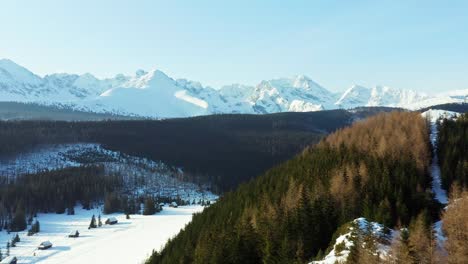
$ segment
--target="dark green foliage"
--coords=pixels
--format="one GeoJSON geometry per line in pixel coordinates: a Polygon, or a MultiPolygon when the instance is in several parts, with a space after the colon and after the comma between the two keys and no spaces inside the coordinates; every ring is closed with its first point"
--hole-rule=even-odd
{"type": "Polygon", "coordinates": [[[31,226],[31,227],[28,231],[28,236],[30,236],[40,232],[40,226],[39,221],[36,220],[31,226]]]}
{"type": "Polygon", "coordinates": [[[468,114],[466,113],[455,120],[444,120],[439,124],[438,151],[439,159],[441,170],[442,184],[444,189],[449,190],[453,182],[458,182],[459,185],[463,187],[468,187],[468,114]]]}
{"type": "Polygon", "coordinates": [[[420,112],[424,112],[431,109],[440,110],[451,111],[455,112],[464,113],[468,112],[468,103],[448,103],[446,104],[436,105],[424,108],[419,110],[420,112]]]}
{"type": "Polygon", "coordinates": [[[0,223],[9,223],[9,229],[14,232],[21,231],[26,229],[26,213],[32,216],[36,212],[51,212],[64,213],[66,207],[69,214],[74,214],[73,205],[79,202],[88,207],[94,202],[102,201],[104,193],[120,188],[122,180],[118,177],[104,175],[104,171],[102,166],[83,166],[50,171],[45,171],[34,174],[30,174],[18,176],[15,181],[8,184],[4,184],[0,186],[0,223]]]}
{"type": "Polygon", "coordinates": [[[16,232],[25,230],[27,226],[26,219],[25,215],[24,208],[21,203],[19,203],[17,208],[16,209],[13,217],[10,223],[10,231],[16,232]]]}
{"type": "MultiPolygon", "coordinates": [[[[283,113],[267,115],[219,115],[163,120],[159,121],[151,120],[126,121],[84,122],[25,121],[0,122],[0,157],[14,155],[44,144],[87,142],[101,143],[104,147],[133,155],[162,161],[170,165],[184,168],[184,177],[193,182],[212,184],[215,190],[220,192],[233,189],[240,183],[248,180],[275,165],[292,157],[307,145],[317,142],[322,136],[348,124],[352,118],[352,114],[343,110],[304,113],[283,113]]],[[[57,211],[63,211],[63,207],[58,207],[57,211]]]]}
{"type": "Polygon", "coordinates": [[[121,210],[121,202],[118,195],[114,193],[107,193],[105,197],[104,207],[103,212],[104,210],[104,214],[109,214],[117,212],[121,210]]]}
{"type": "MultiPolygon", "coordinates": [[[[325,251],[336,229],[345,223],[364,215],[371,221],[381,220],[390,226],[396,225],[399,221],[405,224],[422,210],[435,207],[431,194],[425,191],[430,185],[430,178],[427,172],[429,164],[429,143],[424,122],[418,114],[403,114],[398,115],[382,116],[365,124],[370,131],[381,131],[370,135],[369,141],[380,139],[386,133],[391,133],[404,124],[403,133],[398,137],[388,137],[390,141],[377,151],[370,151],[356,147],[352,144],[338,144],[337,148],[331,144],[324,142],[315,147],[308,148],[296,157],[268,171],[263,175],[239,187],[236,191],[228,193],[217,202],[194,216],[192,222],[173,239],[168,242],[163,250],[152,255],[147,263],[304,263],[325,251]],[[410,140],[420,142],[425,145],[415,149],[408,150],[410,140]],[[397,145],[391,140],[402,140],[403,144],[397,145]],[[400,217],[396,212],[404,212],[406,216],[400,217]],[[416,157],[411,153],[420,153],[416,157]]],[[[351,131],[350,137],[360,140],[358,135],[351,131]]],[[[360,125],[356,131],[361,131],[364,127],[360,125]]],[[[332,137],[339,141],[339,134],[332,137]]]]}
{"type": "Polygon", "coordinates": [[[88,229],[97,228],[96,220],[95,215],[92,215],[92,216],[89,227],[88,228],[88,229]]]}
{"type": "Polygon", "coordinates": [[[156,213],[156,208],[154,199],[151,197],[146,197],[144,204],[143,216],[144,215],[152,215],[156,213]]]}
{"type": "Polygon", "coordinates": [[[13,238],[11,242],[11,247],[16,247],[16,243],[20,242],[20,239],[18,234],[16,234],[13,238]]]}

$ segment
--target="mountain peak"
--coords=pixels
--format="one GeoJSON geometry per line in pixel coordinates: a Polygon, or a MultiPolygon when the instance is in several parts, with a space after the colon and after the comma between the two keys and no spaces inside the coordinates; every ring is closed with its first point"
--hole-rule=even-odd
{"type": "MultiPolygon", "coordinates": [[[[17,64],[9,59],[0,59],[0,68],[3,72],[3,77],[9,78],[11,82],[12,81],[19,83],[34,85],[38,85],[42,82],[41,78],[25,68],[17,64]]],[[[2,74],[0,70],[0,82],[2,82],[2,74]]]]}
{"type": "Polygon", "coordinates": [[[346,90],[341,96],[329,91],[305,75],[297,75],[291,78],[281,78],[261,81],[257,86],[248,86],[237,84],[214,89],[194,81],[181,79],[175,80],[159,70],[144,71],[139,69],[133,76],[117,75],[113,78],[99,79],[89,73],[80,75],[63,73],[46,75],[43,79],[23,67],[8,59],[0,59],[0,101],[32,102],[50,104],[69,104],[87,109],[91,111],[123,113],[152,117],[183,117],[203,114],[226,113],[270,113],[290,111],[299,112],[324,110],[340,108],[352,108],[362,106],[379,106],[419,108],[442,103],[463,102],[467,94],[468,90],[460,91],[449,94],[429,96],[409,90],[402,90],[379,85],[369,88],[355,84],[346,90]]]}

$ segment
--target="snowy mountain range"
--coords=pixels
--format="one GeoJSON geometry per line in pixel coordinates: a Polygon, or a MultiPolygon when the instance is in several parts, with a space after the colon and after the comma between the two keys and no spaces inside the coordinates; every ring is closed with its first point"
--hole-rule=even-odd
{"type": "Polygon", "coordinates": [[[182,117],[221,113],[244,113],[259,114],[281,112],[296,112],[315,111],[342,108],[352,108],[360,106],[385,106],[415,109],[443,103],[463,102],[468,95],[468,89],[448,92],[440,94],[428,95],[409,90],[403,90],[380,86],[370,88],[354,85],[342,93],[331,92],[302,74],[289,79],[285,78],[263,81],[254,86],[236,84],[225,86],[217,89],[184,79],[173,79],[157,69],[149,72],[139,70],[132,76],[118,74],[113,78],[99,79],[88,73],[80,75],[64,73],[52,74],[41,77],[8,59],[1,59],[0,64],[0,102],[23,102],[57,106],[99,113],[109,113],[159,118],[182,117]]]}

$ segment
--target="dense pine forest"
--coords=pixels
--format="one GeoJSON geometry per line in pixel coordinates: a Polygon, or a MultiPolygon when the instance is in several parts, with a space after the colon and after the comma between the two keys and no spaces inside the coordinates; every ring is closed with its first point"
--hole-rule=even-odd
{"type": "Polygon", "coordinates": [[[263,175],[241,186],[235,191],[227,194],[221,200],[193,218],[192,222],[161,251],[153,254],[147,263],[303,263],[323,254],[330,242],[333,234],[339,226],[361,216],[383,223],[388,226],[406,225],[422,212],[436,212],[435,215],[423,214],[430,218],[437,217],[439,205],[434,201],[429,189],[431,180],[428,171],[430,156],[429,130],[426,121],[417,113],[396,113],[382,114],[336,132],[323,140],[316,146],[309,147],[296,157],[268,171],[263,175]]]}
{"type": "Polygon", "coordinates": [[[439,134],[438,143],[439,141],[438,153],[440,158],[440,162],[442,177],[442,183],[445,189],[449,190],[453,183],[456,182],[464,187],[468,187],[468,114],[465,114],[455,120],[442,120],[439,125],[439,134]]]}
{"type": "Polygon", "coordinates": [[[283,113],[267,115],[220,115],[164,120],[149,120],[85,122],[37,121],[18,121],[0,122],[0,157],[6,157],[27,151],[45,144],[86,142],[99,143],[108,149],[136,156],[164,162],[170,165],[183,168],[188,181],[203,183],[210,183],[215,191],[221,192],[235,188],[240,183],[248,180],[275,165],[292,157],[308,145],[318,142],[324,135],[347,125],[354,119],[385,110],[376,108],[353,114],[343,110],[303,113],[283,113]]]}
{"type": "Polygon", "coordinates": [[[39,212],[43,212],[64,213],[73,214],[74,207],[78,202],[87,210],[94,204],[102,200],[105,193],[109,193],[120,189],[123,182],[121,178],[105,175],[102,166],[83,166],[81,167],[72,167],[59,170],[39,172],[39,173],[22,175],[15,179],[11,179],[7,182],[3,182],[0,187],[0,230],[4,228],[10,231],[23,231],[26,227],[26,220],[30,219],[39,212]]]}

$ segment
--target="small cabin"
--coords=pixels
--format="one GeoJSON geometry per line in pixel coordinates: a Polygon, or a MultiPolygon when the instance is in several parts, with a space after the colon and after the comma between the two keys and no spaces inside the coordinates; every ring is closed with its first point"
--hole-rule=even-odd
{"type": "Polygon", "coordinates": [[[112,217],[108,218],[105,222],[105,224],[113,225],[118,223],[118,221],[115,217],[112,217]]]}
{"type": "Polygon", "coordinates": [[[79,237],[79,233],[77,229],[76,231],[72,231],[69,235],[68,237],[72,238],[76,238],[79,237]]]}
{"type": "Polygon", "coordinates": [[[0,264],[17,264],[17,258],[13,256],[9,256],[5,258],[0,262],[0,264]]]}
{"type": "Polygon", "coordinates": [[[45,241],[41,243],[38,247],[38,249],[43,250],[47,249],[52,247],[52,243],[49,241],[45,241]]]}
{"type": "Polygon", "coordinates": [[[172,202],[172,204],[171,202],[169,206],[175,208],[179,207],[178,206],[176,202],[172,202]]]}

